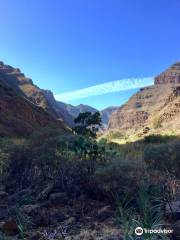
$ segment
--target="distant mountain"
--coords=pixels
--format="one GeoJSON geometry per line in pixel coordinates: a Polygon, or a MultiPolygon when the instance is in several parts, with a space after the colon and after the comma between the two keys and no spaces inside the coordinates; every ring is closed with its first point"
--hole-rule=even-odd
{"type": "Polygon", "coordinates": [[[88,111],[93,113],[98,111],[98,110],[91,107],[90,106],[81,104],[77,106],[73,106],[73,105],[58,101],[56,101],[57,109],[58,112],[58,108],[60,110],[63,115],[64,119],[69,123],[69,126],[73,126],[74,124],[74,120],[79,114],[84,112],[88,112],[88,111]]]}
{"type": "Polygon", "coordinates": [[[117,108],[118,107],[109,107],[101,111],[98,110],[90,106],[81,104],[77,106],[74,106],[70,104],[68,104],[61,102],[57,102],[61,109],[66,109],[64,110],[69,112],[68,113],[72,116],[72,120],[77,117],[80,113],[86,112],[90,112],[94,113],[96,112],[100,112],[102,118],[102,122],[105,128],[107,127],[109,119],[111,115],[117,108]]]}
{"type": "Polygon", "coordinates": [[[169,130],[180,132],[180,62],[177,62],[165,71],[156,77],[155,78],[153,86],[146,87],[141,89],[138,93],[132,96],[127,103],[117,109],[111,116],[109,122],[109,130],[119,130],[124,133],[131,132],[141,132],[153,131],[156,127],[156,132],[160,131],[165,132],[169,130]]]}
{"type": "Polygon", "coordinates": [[[98,110],[90,106],[81,104],[75,107],[78,109],[79,113],[86,112],[90,112],[94,113],[98,111],[98,110]]]}
{"type": "Polygon", "coordinates": [[[119,107],[110,107],[103,109],[101,112],[102,119],[103,125],[104,123],[107,127],[109,120],[109,119],[112,113],[116,111],[118,108],[119,107]]]}

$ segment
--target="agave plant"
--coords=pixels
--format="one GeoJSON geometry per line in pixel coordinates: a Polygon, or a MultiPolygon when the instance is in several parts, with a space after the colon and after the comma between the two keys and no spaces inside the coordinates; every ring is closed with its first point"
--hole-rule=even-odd
{"type": "Polygon", "coordinates": [[[119,215],[118,219],[120,224],[123,231],[123,239],[126,240],[134,240],[135,234],[134,235],[134,230],[136,225],[134,220],[133,220],[135,216],[135,212],[133,208],[131,207],[131,203],[130,199],[128,202],[127,196],[122,200],[124,201],[119,201],[118,206],[118,215],[119,215]]]}
{"type": "Polygon", "coordinates": [[[146,185],[141,185],[138,192],[138,208],[135,210],[136,209],[132,207],[131,201],[124,203],[124,201],[119,203],[118,209],[119,217],[121,225],[122,231],[123,229],[124,240],[132,240],[136,239],[145,240],[152,240],[163,239],[161,240],[169,239],[168,237],[162,234],[151,234],[149,233],[143,234],[139,237],[135,234],[135,230],[137,227],[141,227],[143,229],[161,229],[164,225],[162,222],[163,215],[162,212],[163,201],[159,198],[155,198],[149,194],[145,186],[146,185]]]}

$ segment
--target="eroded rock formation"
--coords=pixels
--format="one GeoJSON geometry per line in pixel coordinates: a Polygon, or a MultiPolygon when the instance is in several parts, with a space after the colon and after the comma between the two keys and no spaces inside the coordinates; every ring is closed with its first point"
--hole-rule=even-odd
{"type": "Polygon", "coordinates": [[[161,74],[155,78],[154,85],[140,89],[140,91],[131,97],[127,103],[117,109],[112,115],[109,122],[109,129],[127,130],[132,129],[136,131],[146,126],[153,128],[154,121],[159,121],[159,124],[165,127],[176,128],[180,128],[180,62],[173,65],[161,74]]]}

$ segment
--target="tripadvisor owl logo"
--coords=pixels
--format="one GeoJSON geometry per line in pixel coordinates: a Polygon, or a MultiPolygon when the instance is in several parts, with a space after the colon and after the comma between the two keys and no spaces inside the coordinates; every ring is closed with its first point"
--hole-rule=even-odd
{"type": "Polygon", "coordinates": [[[144,228],[144,229],[140,227],[137,227],[135,230],[135,234],[138,236],[142,236],[144,234],[159,234],[157,235],[162,234],[171,234],[173,233],[173,229],[164,229],[166,228],[160,229],[162,228],[158,229],[148,229],[144,228]]]}
{"type": "Polygon", "coordinates": [[[138,236],[144,235],[143,234],[143,228],[139,227],[138,226],[135,230],[135,234],[138,236]]]}

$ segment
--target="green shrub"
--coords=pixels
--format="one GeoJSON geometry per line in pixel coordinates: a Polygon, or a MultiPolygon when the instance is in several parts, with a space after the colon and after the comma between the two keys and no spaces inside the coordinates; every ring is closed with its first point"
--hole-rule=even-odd
{"type": "Polygon", "coordinates": [[[16,152],[17,147],[18,149],[19,142],[17,142],[17,143],[10,139],[6,138],[0,138],[0,184],[3,184],[5,182],[8,175],[10,163],[11,161],[11,157],[14,152],[16,152]]]}
{"type": "Polygon", "coordinates": [[[160,143],[158,144],[163,143],[167,143],[171,141],[176,139],[176,138],[175,136],[161,135],[148,135],[150,136],[146,136],[141,142],[148,144],[151,143],[160,143]]]}
{"type": "Polygon", "coordinates": [[[38,134],[34,142],[34,136],[28,141],[26,145],[16,146],[9,156],[8,175],[8,179],[7,183],[8,187],[12,187],[16,185],[20,188],[24,188],[28,186],[40,186],[45,184],[49,181],[53,181],[64,191],[70,194],[76,195],[88,190],[89,180],[92,175],[93,175],[98,164],[102,164],[105,160],[105,150],[102,145],[98,145],[96,141],[80,136],[66,135],[68,136],[52,136],[42,142],[42,135],[38,134]]]}
{"type": "Polygon", "coordinates": [[[177,175],[178,176],[179,176],[179,172],[178,170],[180,166],[180,161],[179,163],[180,155],[180,141],[176,141],[169,143],[165,143],[157,145],[152,145],[154,144],[148,145],[146,146],[144,152],[144,159],[148,166],[152,169],[156,170],[160,170],[164,172],[169,172],[177,175]]]}
{"type": "Polygon", "coordinates": [[[129,161],[116,159],[108,163],[103,166],[100,166],[96,171],[94,176],[93,177],[93,182],[92,186],[94,186],[94,191],[96,191],[98,196],[105,196],[106,198],[110,200],[115,199],[117,194],[123,196],[127,194],[128,193],[133,196],[136,193],[139,182],[143,177],[143,174],[141,174],[145,171],[143,170],[144,166],[139,162],[132,161],[128,160],[129,161]]]}
{"type": "Polygon", "coordinates": [[[159,116],[155,116],[157,117],[154,117],[153,122],[153,128],[155,128],[156,129],[161,127],[161,120],[159,116]]]}

